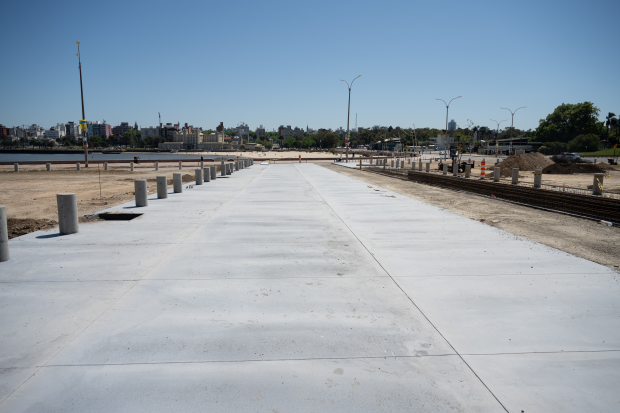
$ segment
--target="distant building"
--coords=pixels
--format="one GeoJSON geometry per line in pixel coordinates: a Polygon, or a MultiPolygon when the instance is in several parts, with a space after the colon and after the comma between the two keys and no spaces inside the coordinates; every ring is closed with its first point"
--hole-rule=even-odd
{"type": "Polygon", "coordinates": [[[97,121],[93,123],[88,123],[88,137],[95,136],[99,136],[106,139],[112,134],[112,130],[110,125],[97,121]]]}
{"type": "Polygon", "coordinates": [[[224,131],[224,127],[223,122],[220,122],[220,125],[216,127],[216,131],[218,132],[222,132],[224,131]]]}
{"type": "Polygon", "coordinates": [[[297,135],[301,136],[304,132],[302,128],[296,127],[293,130],[290,125],[289,125],[285,127],[282,124],[278,129],[278,134],[284,138],[282,139],[286,139],[294,136],[297,135]]]}
{"type": "Polygon", "coordinates": [[[8,135],[12,136],[17,139],[26,137],[26,133],[24,129],[19,127],[12,127],[14,128],[9,128],[9,130],[8,135]]]}
{"type": "Polygon", "coordinates": [[[120,125],[113,128],[112,129],[112,133],[113,135],[118,137],[122,137],[127,130],[134,129],[130,126],[129,126],[128,122],[121,122],[121,124],[120,125]]]}
{"type": "Polygon", "coordinates": [[[8,136],[9,134],[9,128],[6,128],[4,125],[0,124],[0,136],[8,136]]]}
{"type": "Polygon", "coordinates": [[[250,139],[249,132],[249,128],[246,123],[241,123],[236,129],[235,133],[243,139],[248,140],[250,139]]]}
{"type": "Polygon", "coordinates": [[[201,129],[190,126],[186,123],[184,127],[178,132],[173,132],[173,142],[179,142],[183,143],[183,149],[197,149],[198,144],[202,143],[203,137],[201,129]]]}
{"type": "Polygon", "coordinates": [[[455,131],[457,126],[457,125],[453,118],[449,123],[448,121],[448,130],[451,131],[455,131]]]}
{"type": "Polygon", "coordinates": [[[260,127],[256,129],[256,138],[257,140],[261,140],[265,139],[266,136],[265,129],[262,124],[260,127]]]}
{"type": "Polygon", "coordinates": [[[162,125],[161,136],[165,138],[167,142],[168,141],[173,141],[174,135],[176,133],[180,132],[181,130],[180,126],[180,122],[178,123],[173,125],[172,123],[167,123],[164,125],[162,125]]]}
{"type": "Polygon", "coordinates": [[[65,136],[71,136],[76,137],[81,136],[81,133],[79,123],[75,123],[74,121],[69,121],[69,122],[65,124],[65,136]]]}
{"type": "Polygon", "coordinates": [[[147,127],[143,127],[140,129],[142,138],[151,137],[156,137],[160,136],[160,128],[158,127],[154,127],[151,126],[147,127]]]}
{"type": "Polygon", "coordinates": [[[49,128],[51,129],[45,131],[45,138],[48,139],[56,140],[60,138],[61,137],[60,132],[62,132],[54,127],[49,128]]]}

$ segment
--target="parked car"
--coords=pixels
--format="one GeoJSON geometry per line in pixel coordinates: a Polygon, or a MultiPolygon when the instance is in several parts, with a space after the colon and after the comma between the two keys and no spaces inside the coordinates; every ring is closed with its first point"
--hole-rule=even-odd
{"type": "Polygon", "coordinates": [[[579,161],[581,158],[579,154],[578,153],[574,153],[564,152],[560,154],[560,157],[566,159],[573,161],[579,161]]]}

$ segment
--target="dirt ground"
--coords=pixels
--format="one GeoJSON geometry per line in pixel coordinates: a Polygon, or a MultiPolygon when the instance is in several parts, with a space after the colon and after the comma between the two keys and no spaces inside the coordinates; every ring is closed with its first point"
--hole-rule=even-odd
{"type": "Polygon", "coordinates": [[[19,174],[8,168],[0,168],[0,204],[6,207],[8,219],[12,222],[9,229],[16,236],[55,225],[57,218],[56,193],[77,193],[79,216],[91,215],[103,209],[133,200],[134,179],[147,179],[147,187],[150,194],[156,192],[156,176],[167,176],[169,185],[172,186],[172,173],[183,173],[183,182],[194,182],[194,171],[198,165],[185,165],[180,172],[177,165],[168,167],[160,165],[159,171],[155,171],[152,166],[144,167],[137,165],[134,172],[130,171],[127,164],[110,165],[110,170],[104,171],[96,167],[84,168],[78,172],[75,168],[57,166],[53,166],[51,171],[46,171],[44,166],[29,166],[21,168],[19,174]],[[40,220],[51,220],[54,224],[46,223],[40,220]]]}
{"type": "MultiPolygon", "coordinates": [[[[598,222],[517,205],[502,201],[412,182],[330,164],[321,166],[363,181],[424,202],[501,229],[514,234],[595,262],[616,270],[620,269],[620,228],[603,226],[598,222]]],[[[611,172],[619,175],[619,172],[611,172]]]]}

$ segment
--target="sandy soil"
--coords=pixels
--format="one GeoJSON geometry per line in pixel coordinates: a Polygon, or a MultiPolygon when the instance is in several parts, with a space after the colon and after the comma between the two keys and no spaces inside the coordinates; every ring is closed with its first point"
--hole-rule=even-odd
{"type": "Polygon", "coordinates": [[[44,166],[32,166],[21,168],[19,174],[7,169],[0,169],[0,205],[6,206],[8,218],[41,220],[39,219],[57,220],[56,194],[65,192],[77,194],[79,216],[93,214],[102,209],[133,200],[134,179],[147,179],[147,187],[150,193],[154,193],[156,189],[155,177],[166,175],[171,183],[173,173],[183,172],[183,182],[190,182],[194,180],[194,171],[197,165],[184,165],[183,170],[179,171],[178,166],[162,167],[156,172],[152,166],[146,167],[136,166],[135,171],[131,172],[126,164],[110,165],[109,171],[92,167],[78,171],[74,168],[54,166],[51,172],[46,171],[44,166]]]}
{"type": "Polygon", "coordinates": [[[604,226],[597,222],[512,204],[502,201],[416,183],[363,171],[332,165],[323,165],[324,167],[366,182],[447,210],[472,219],[478,220],[492,226],[612,268],[616,270],[620,269],[620,228],[604,226]]]}

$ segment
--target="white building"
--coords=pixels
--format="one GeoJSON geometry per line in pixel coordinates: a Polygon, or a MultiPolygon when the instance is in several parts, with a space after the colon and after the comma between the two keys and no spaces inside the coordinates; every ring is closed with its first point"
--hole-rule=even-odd
{"type": "MultiPolygon", "coordinates": [[[[50,129],[45,131],[45,139],[49,139],[56,140],[63,136],[65,134],[61,135],[61,130],[54,128],[56,127],[51,127],[50,129]]],[[[64,126],[63,124],[63,128],[64,130],[64,126]]]]}
{"type": "Polygon", "coordinates": [[[45,131],[44,128],[40,127],[39,125],[33,124],[27,128],[26,131],[28,137],[30,138],[39,139],[43,139],[45,135],[45,131]]]}
{"type": "Polygon", "coordinates": [[[151,137],[155,137],[160,136],[159,131],[159,127],[154,127],[148,126],[150,127],[142,127],[140,131],[141,131],[141,136],[142,138],[151,137]]]}
{"type": "Polygon", "coordinates": [[[265,128],[261,124],[260,127],[256,129],[256,138],[257,140],[261,140],[265,139],[266,134],[265,132],[265,128]]]}

